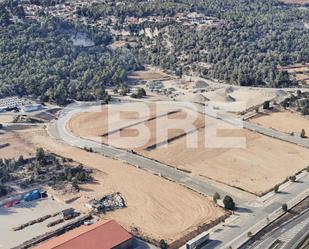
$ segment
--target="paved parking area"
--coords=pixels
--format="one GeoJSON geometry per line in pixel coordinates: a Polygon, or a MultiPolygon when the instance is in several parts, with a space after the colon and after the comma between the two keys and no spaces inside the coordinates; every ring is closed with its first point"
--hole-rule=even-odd
{"type": "Polygon", "coordinates": [[[31,226],[27,227],[20,231],[12,231],[13,228],[28,222],[49,214],[53,214],[62,210],[70,207],[70,206],[56,201],[49,198],[48,199],[44,199],[26,203],[22,203],[11,208],[6,208],[0,207],[0,232],[1,236],[0,243],[0,249],[6,249],[11,248],[17,246],[26,241],[32,238],[54,230],[64,225],[65,222],[57,225],[51,228],[47,228],[47,224],[61,217],[58,216],[48,219],[41,223],[35,224],[31,226]]]}

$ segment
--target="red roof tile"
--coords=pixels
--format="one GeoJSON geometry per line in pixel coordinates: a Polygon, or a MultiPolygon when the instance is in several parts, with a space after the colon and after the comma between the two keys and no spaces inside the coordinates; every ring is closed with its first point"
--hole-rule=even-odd
{"type": "Polygon", "coordinates": [[[58,237],[56,237],[34,248],[35,249],[99,249],[109,249],[125,242],[132,238],[132,236],[126,230],[113,220],[103,220],[89,226],[82,226],[66,233],[58,237]]]}

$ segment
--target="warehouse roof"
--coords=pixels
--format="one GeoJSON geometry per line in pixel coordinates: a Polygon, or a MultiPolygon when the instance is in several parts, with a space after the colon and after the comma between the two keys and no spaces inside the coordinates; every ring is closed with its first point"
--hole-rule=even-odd
{"type": "Polygon", "coordinates": [[[109,249],[121,244],[131,239],[133,237],[126,230],[113,220],[103,220],[89,226],[82,226],[53,239],[50,240],[34,248],[37,249],[83,249],[87,248],[96,249],[109,249]]]}

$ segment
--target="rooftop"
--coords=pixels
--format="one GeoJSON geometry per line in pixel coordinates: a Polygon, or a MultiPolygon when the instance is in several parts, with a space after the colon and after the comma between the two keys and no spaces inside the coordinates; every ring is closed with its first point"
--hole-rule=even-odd
{"type": "Polygon", "coordinates": [[[89,226],[82,226],[78,228],[68,232],[58,237],[52,239],[34,248],[36,249],[83,249],[87,248],[96,249],[109,249],[121,244],[131,239],[133,237],[126,230],[113,220],[103,220],[89,226]]]}

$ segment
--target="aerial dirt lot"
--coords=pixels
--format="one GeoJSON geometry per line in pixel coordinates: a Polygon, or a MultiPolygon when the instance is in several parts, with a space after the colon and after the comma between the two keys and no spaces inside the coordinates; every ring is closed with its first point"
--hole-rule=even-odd
{"type": "MultiPolygon", "coordinates": [[[[144,149],[156,144],[183,134],[183,130],[179,129],[171,129],[168,133],[168,137],[166,137],[162,127],[168,128],[174,126],[176,122],[186,119],[188,114],[194,121],[197,114],[189,110],[184,111],[183,109],[169,105],[157,105],[149,104],[149,113],[145,112],[139,114],[135,112],[126,112],[125,109],[118,108],[113,112],[109,111],[104,107],[94,112],[87,112],[76,115],[72,118],[68,124],[69,130],[81,137],[87,138],[92,140],[122,148],[131,149],[144,149]],[[149,139],[144,142],[144,137],[140,136],[136,138],[138,134],[137,130],[143,128],[143,126],[151,130],[149,139]],[[136,137],[133,144],[132,142],[126,143],[127,139],[122,139],[122,137],[136,137]],[[125,120],[119,121],[114,119],[117,115],[116,111],[125,120]],[[112,133],[108,134],[108,133],[120,129],[118,133],[112,133]],[[118,137],[120,134],[121,138],[118,137]]],[[[200,128],[204,126],[204,120],[202,115],[198,115],[198,119],[194,123],[195,127],[190,129],[193,130],[196,128],[200,128]]],[[[188,128],[189,131],[188,122],[184,121],[183,126],[188,128]]]]}
{"type": "MultiPolygon", "coordinates": [[[[97,154],[87,152],[67,145],[48,136],[45,130],[42,129],[38,130],[33,130],[29,133],[25,132],[15,133],[9,136],[14,147],[10,148],[10,157],[14,156],[16,157],[21,153],[28,154],[31,150],[33,154],[35,147],[42,147],[47,150],[65,157],[71,158],[75,161],[79,162],[90,168],[94,169],[94,173],[95,183],[81,186],[82,190],[77,196],[79,199],[71,204],[76,208],[80,210],[85,210],[84,203],[94,197],[98,198],[113,192],[121,192],[126,201],[127,208],[108,213],[103,217],[114,219],[130,231],[131,229],[136,228],[142,235],[150,237],[157,240],[164,239],[169,242],[172,242],[187,234],[188,232],[193,231],[200,225],[208,223],[225,214],[225,211],[215,205],[210,199],[206,198],[175,183],[168,181],[136,168],[127,165],[121,162],[107,158],[97,154]],[[19,145],[18,149],[15,144],[19,145]]],[[[59,196],[64,199],[70,199],[77,195],[65,194],[59,196]]],[[[6,151],[0,149],[0,157],[8,157],[6,151]]]]}
{"type": "MultiPolygon", "coordinates": [[[[34,150],[32,147],[30,142],[26,139],[25,139],[23,135],[24,131],[3,133],[0,130],[0,145],[8,143],[10,145],[3,148],[0,148],[0,158],[5,159],[16,158],[16,159],[20,156],[18,155],[23,155],[25,158],[30,157],[33,155],[34,150]]],[[[33,130],[27,132],[26,134],[30,135],[34,132],[34,128],[33,130]]]]}
{"type": "Polygon", "coordinates": [[[223,130],[218,132],[218,136],[229,137],[246,137],[246,148],[204,148],[205,129],[198,132],[199,141],[199,145],[197,149],[188,149],[185,145],[185,137],[171,143],[168,149],[162,148],[158,148],[152,151],[141,151],[142,154],[173,166],[190,171],[194,174],[204,176],[223,183],[243,189],[255,194],[260,195],[270,190],[276,184],[280,183],[290,176],[303,169],[307,166],[309,158],[309,150],[301,147],[277,140],[255,133],[246,130],[232,131],[223,130]]]}
{"type": "MultiPolygon", "coordinates": [[[[261,135],[244,129],[230,130],[225,127],[222,122],[208,117],[207,116],[206,123],[207,128],[217,125],[219,129],[218,136],[227,137],[241,137],[246,138],[246,146],[242,148],[205,148],[205,129],[201,128],[196,132],[189,135],[181,137],[169,143],[168,148],[159,147],[151,150],[147,150],[140,148],[135,150],[140,154],[178,168],[190,171],[194,174],[204,176],[231,186],[234,186],[255,194],[260,195],[270,190],[276,184],[280,183],[290,176],[305,168],[309,160],[309,150],[301,147],[261,135]],[[191,138],[197,135],[198,139],[198,144],[197,148],[187,148],[186,143],[188,137],[191,138]]],[[[87,127],[80,123],[78,118],[74,117],[71,123],[78,122],[79,129],[73,129],[73,133],[81,135],[80,130],[87,131],[87,127]]],[[[92,116],[92,124],[95,125],[97,119],[92,116]]],[[[208,145],[212,145],[212,141],[206,140],[208,145]]],[[[100,119],[103,118],[101,114],[96,113],[100,119]]],[[[88,119],[85,114],[81,114],[84,119],[88,119]]]]}
{"type": "Polygon", "coordinates": [[[161,70],[153,67],[149,67],[145,69],[147,70],[139,71],[135,71],[128,76],[129,81],[139,81],[156,80],[169,79],[171,76],[165,73],[161,70]]]}
{"type": "Polygon", "coordinates": [[[4,114],[0,114],[0,123],[9,123],[13,121],[14,117],[13,115],[4,114]]]}
{"type": "Polygon", "coordinates": [[[204,93],[204,96],[214,103],[214,105],[220,108],[224,108],[225,110],[229,110],[233,112],[240,112],[252,107],[262,104],[264,101],[272,99],[276,97],[276,90],[270,89],[258,89],[242,87],[227,87],[225,88],[219,89],[215,91],[212,91],[204,93]]]}
{"type": "Polygon", "coordinates": [[[272,128],[279,131],[287,133],[300,133],[302,129],[305,129],[306,133],[309,134],[309,119],[307,119],[303,117],[296,113],[292,113],[287,111],[285,112],[276,112],[259,116],[254,118],[250,121],[259,124],[265,127],[272,128]]]}

